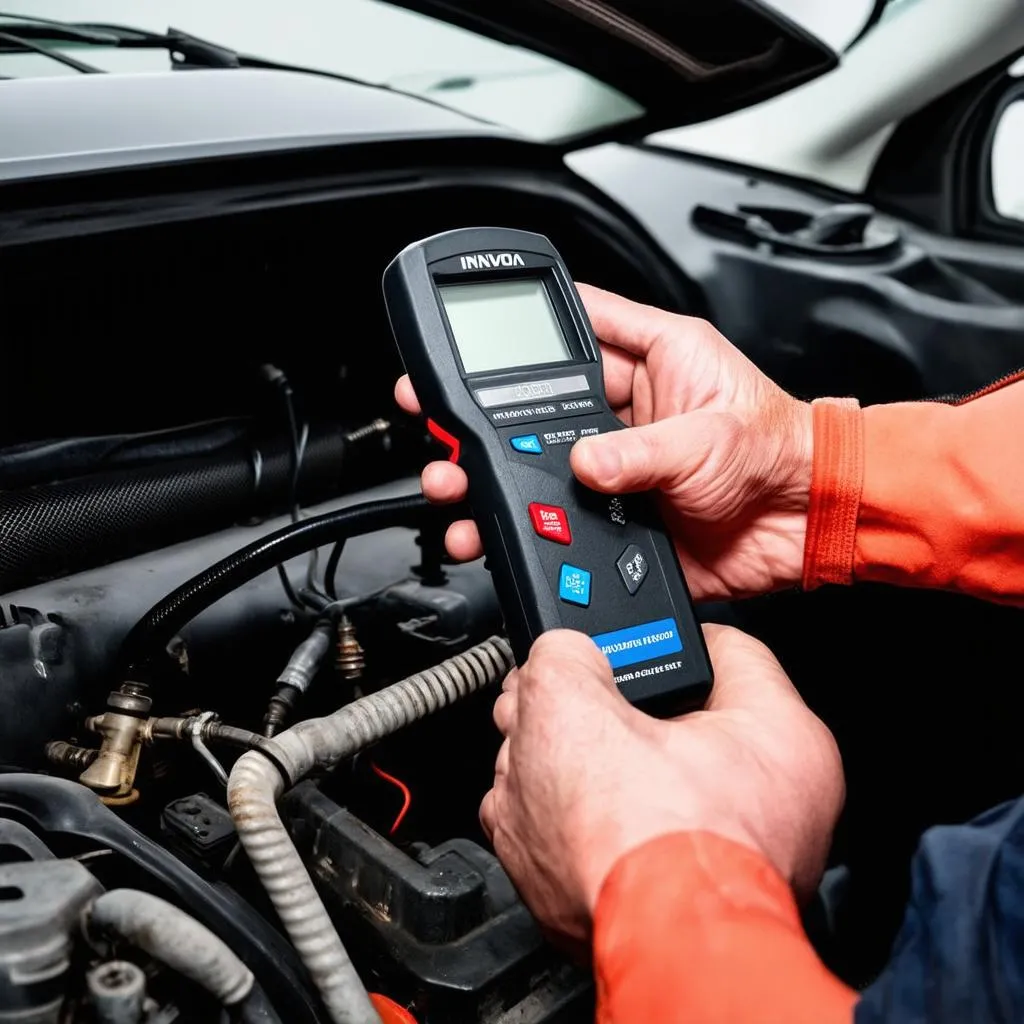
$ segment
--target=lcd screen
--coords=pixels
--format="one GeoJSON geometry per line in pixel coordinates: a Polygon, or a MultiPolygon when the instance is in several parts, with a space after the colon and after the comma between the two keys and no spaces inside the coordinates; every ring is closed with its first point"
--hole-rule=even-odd
{"type": "Polygon", "coordinates": [[[535,278],[440,286],[439,290],[465,372],[471,374],[531,365],[570,361],[572,356],[543,281],[535,278]]]}

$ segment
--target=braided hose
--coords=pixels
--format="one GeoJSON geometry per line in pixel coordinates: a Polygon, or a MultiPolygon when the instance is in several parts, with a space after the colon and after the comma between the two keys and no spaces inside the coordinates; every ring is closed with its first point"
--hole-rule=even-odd
{"type": "MultiPolygon", "coordinates": [[[[299,955],[307,967],[334,1024],[379,1024],[379,1019],[275,806],[286,785],[277,766],[259,751],[249,751],[236,762],[229,779],[228,803],[240,840],[299,955]]],[[[494,637],[440,664],[358,700],[325,717],[302,722],[265,743],[265,749],[293,785],[316,767],[329,768],[398,730],[503,679],[515,662],[505,639],[494,637]]]]}

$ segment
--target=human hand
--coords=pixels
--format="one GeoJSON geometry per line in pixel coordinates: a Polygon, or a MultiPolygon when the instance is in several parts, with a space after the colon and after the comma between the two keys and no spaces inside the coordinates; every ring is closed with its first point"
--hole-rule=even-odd
{"type": "Polygon", "coordinates": [[[601,885],[621,856],[661,835],[683,831],[710,831],[761,852],[792,885],[799,899],[811,895],[820,879],[845,793],[841,759],[830,731],[806,706],[771,652],[758,641],[730,627],[708,625],[703,628],[717,678],[707,709],[673,721],[657,721],[632,708],[616,689],[609,664],[589,637],[570,631],[551,631],[538,638],[526,663],[508,676],[493,713],[505,740],[498,755],[494,785],[481,805],[481,821],[506,869],[541,925],[574,945],[587,940],[601,885]]]}
{"type": "MultiPolygon", "coordinates": [[[[787,395],[707,322],[658,310],[583,284],[578,287],[602,349],[607,397],[618,417],[633,428],[579,440],[571,454],[571,467],[582,484],[604,493],[624,493],[658,489],[664,494],[663,512],[694,598],[709,599],[749,596],[800,583],[811,475],[812,427],[810,406],[787,395]]],[[[437,461],[424,468],[422,488],[429,500],[445,504],[465,499],[468,484],[465,472],[456,465],[437,461]]],[[[475,524],[464,519],[451,525],[446,539],[450,554],[461,561],[479,557],[483,550],[475,524]]],[[[395,399],[409,413],[421,411],[408,377],[399,379],[395,399]]]]}

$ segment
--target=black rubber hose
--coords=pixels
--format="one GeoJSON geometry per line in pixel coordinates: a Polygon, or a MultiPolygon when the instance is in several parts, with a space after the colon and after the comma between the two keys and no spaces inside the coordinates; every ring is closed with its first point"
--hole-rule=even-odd
{"type": "Polygon", "coordinates": [[[417,525],[433,509],[422,496],[416,495],[354,505],[287,526],[246,546],[187,581],[149,610],[130,630],[121,648],[120,666],[123,674],[138,669],[145,660],[161,653],[182,627],[215,602],[280,563],[338,539],[395,527],[417,525]]]}
{"type": "MultiPolygon", "coordinates": [[[[277,447],[258,457],[245,451],[124,470],[14,491],[0,491],[0,593],[6,593],[32,583],[80,571],[220,529],[248,515],[283,507],[290,490],[290,460],[287,448],[277,447]]],[[[300,486],[306,497],[318,499],[337,493],[346,449],[345,438],[336,431],[311,438],[304,457],[300,486]]]]}

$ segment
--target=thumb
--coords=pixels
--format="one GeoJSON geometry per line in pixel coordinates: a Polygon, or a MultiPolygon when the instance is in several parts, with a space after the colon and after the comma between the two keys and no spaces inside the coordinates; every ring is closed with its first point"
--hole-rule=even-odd
{"type": "Polygon", "coordinates": [[[665,490],[680,486],[717,455],[719,461],[733,451],[738,440],[738,422],[732,414],[702,410],[674,416],[646,425],[618,430],[582,439],[573,447],[569,463],[580,482],[594,490],[611,493],[639,492],[658,488],[665,490]]]}
{"type": "Polygon", "coordinates": [[[735,628],[714,624],[705,624],[702,628],[715,674],[714,687],[707,706],[709,710],[743,710],[776,713],[784,706],[803,706],[803,701],[779,662],[769,648],[753,637],[735,628]]]}

